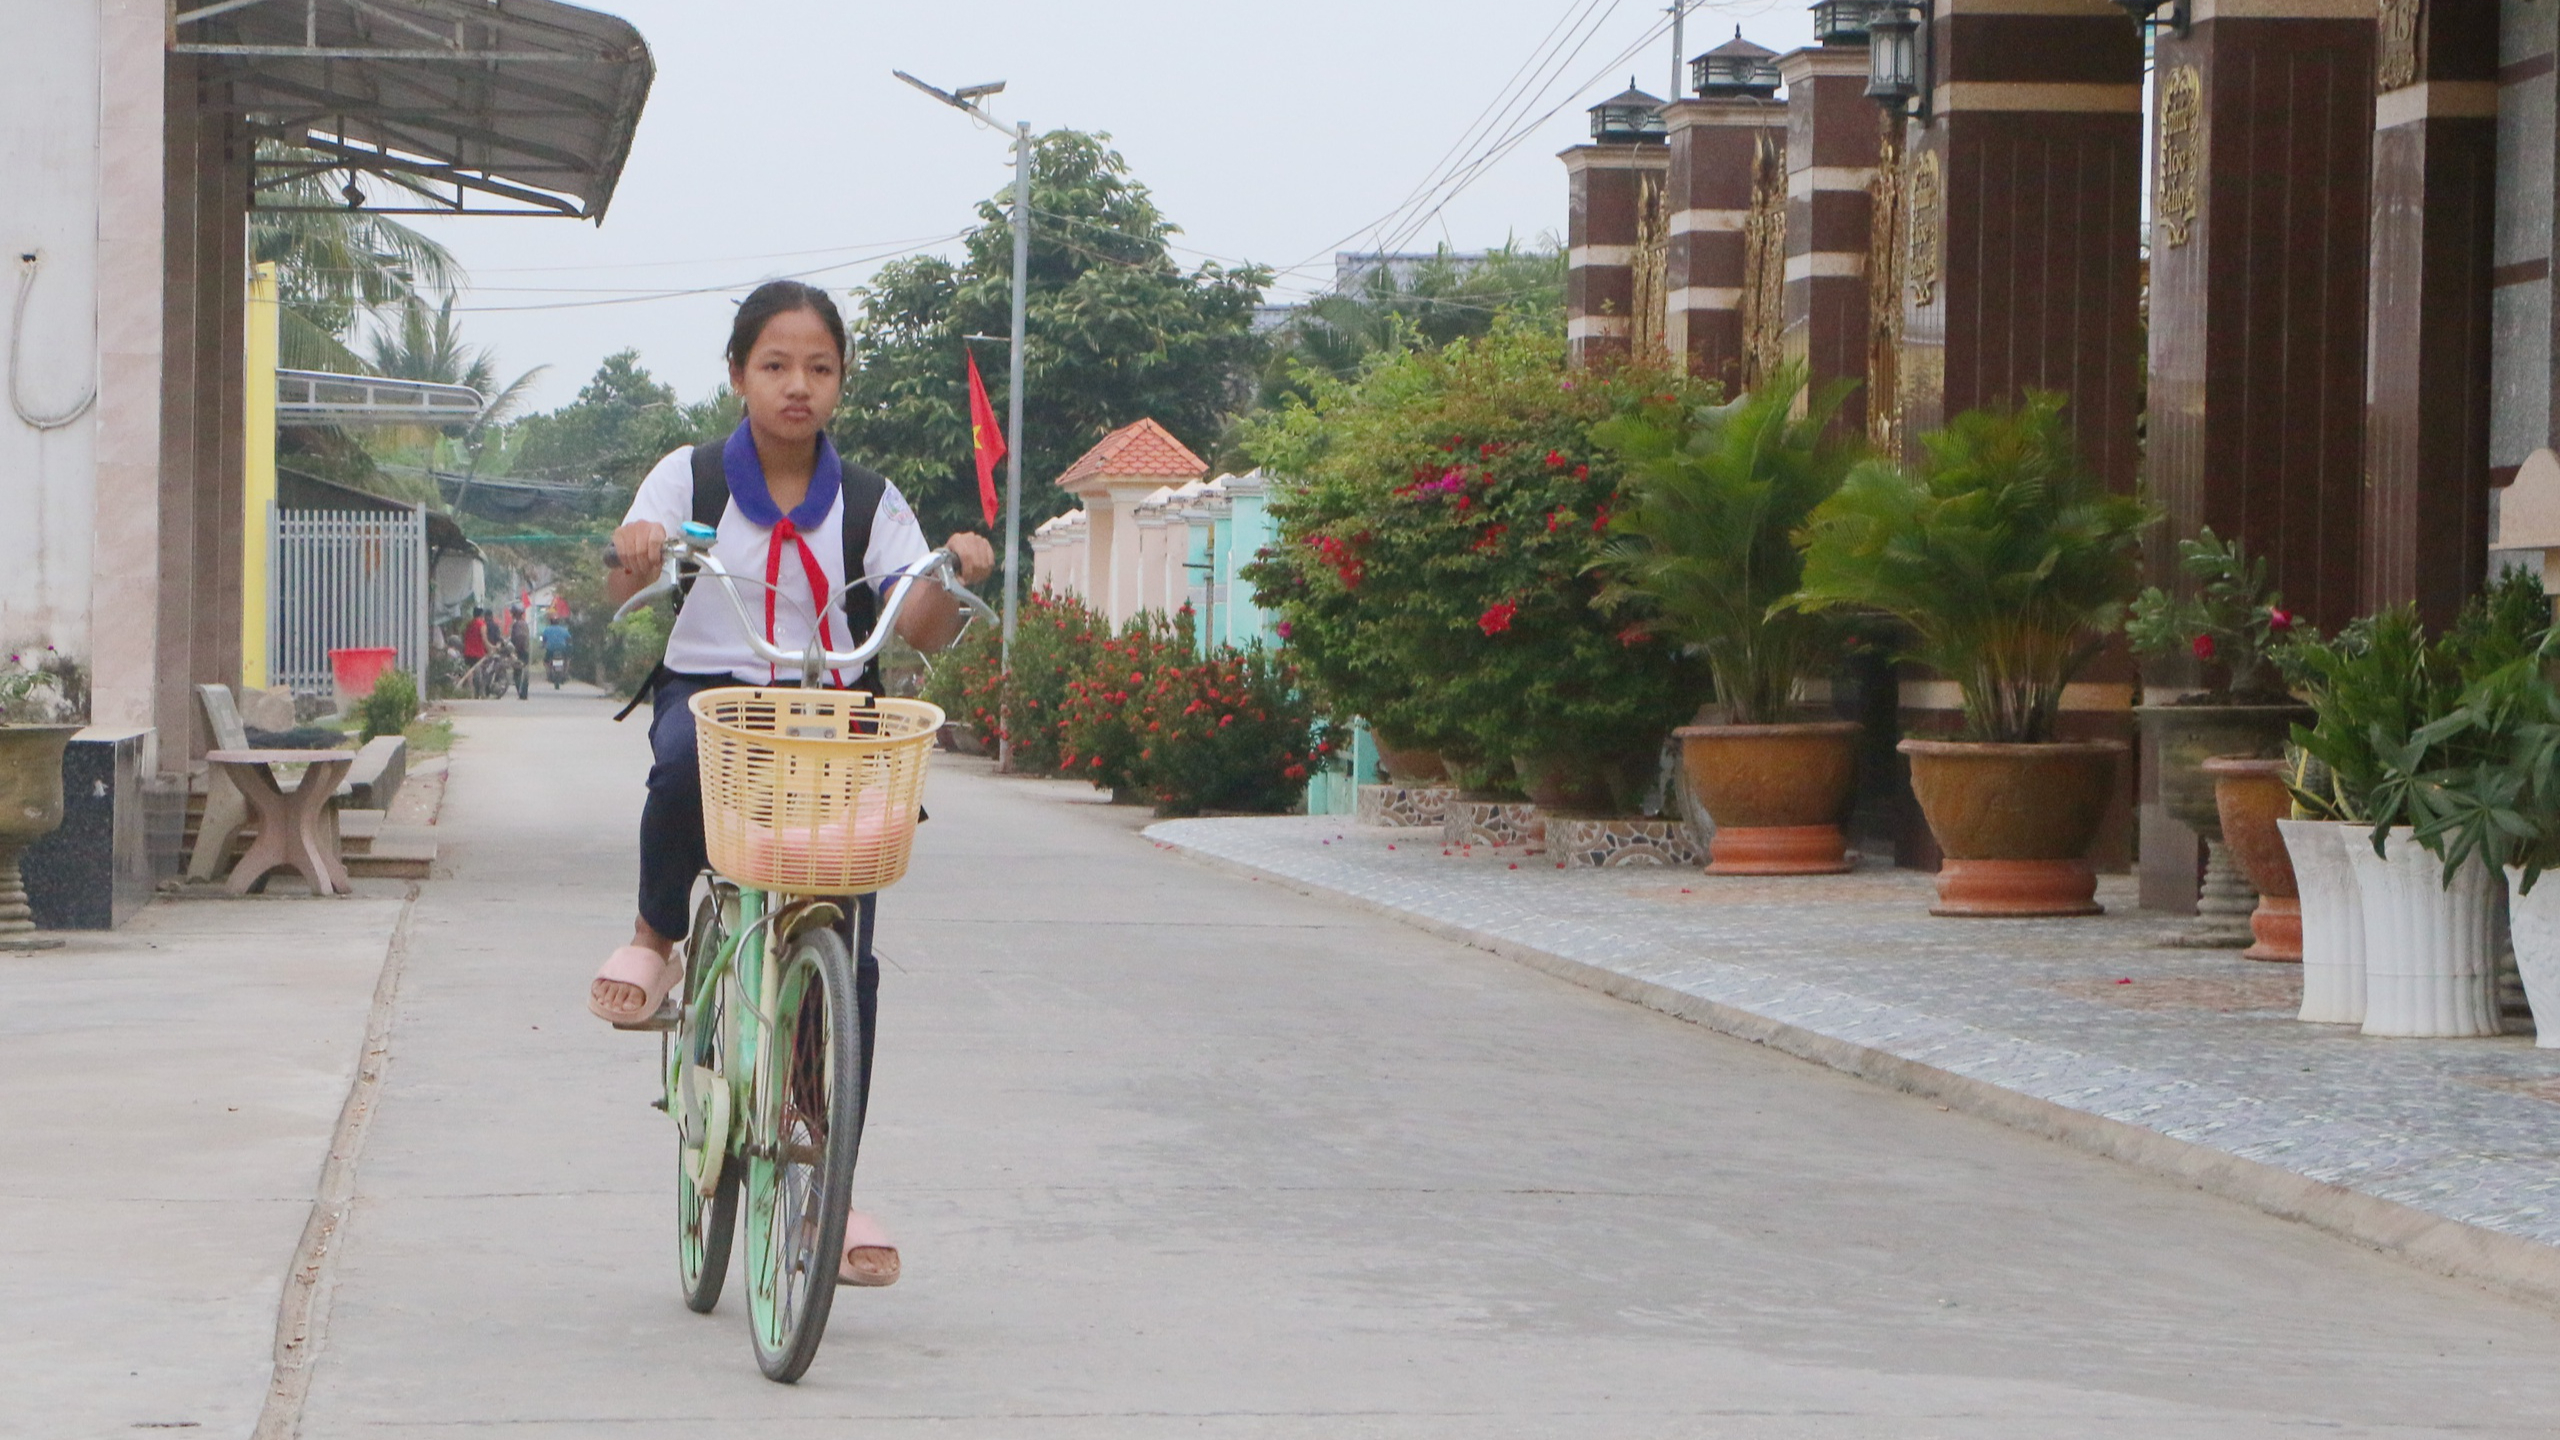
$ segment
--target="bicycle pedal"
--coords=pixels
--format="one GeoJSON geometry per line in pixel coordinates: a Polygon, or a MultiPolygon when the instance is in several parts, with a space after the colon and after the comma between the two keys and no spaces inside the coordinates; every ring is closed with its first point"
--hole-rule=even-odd
{"type": "Polygon", "coordinates": [[[615,1029],[633,1032],[657,1032],[674,1030],[680,1017],[680,1006],[671,994],[655,1012],[643,1021],[630,1023],[612,1022],[615,1029]]]}

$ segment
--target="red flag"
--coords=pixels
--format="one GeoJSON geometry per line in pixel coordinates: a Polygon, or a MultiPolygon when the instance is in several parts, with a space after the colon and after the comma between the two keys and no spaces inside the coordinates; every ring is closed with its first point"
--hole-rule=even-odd
{"type": "Polygon", "coordinates": [[[995,468],[1007,451],[1005,437],[996,420],[972,351],[967,358],[970,398],[971,436],[982,505],[987,525],[992,529],[998,516],[998,501],[994,478],[995,468]]]}

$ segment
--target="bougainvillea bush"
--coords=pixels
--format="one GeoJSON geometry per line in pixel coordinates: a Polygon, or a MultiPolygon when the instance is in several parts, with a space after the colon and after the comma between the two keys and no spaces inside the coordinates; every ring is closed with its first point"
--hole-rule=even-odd
{"type": "Polygon", "coordinates": [[[1162,815],[1189,815],[1211,810],[1269,812],[1293,809],[1319,756],[1330,748],[1293,665],[1258,646],[1244,650],[1224,646],[1206,660],[1184,659],[1160,666],[1142,700],[1139,777],[1162,815]]]}
{"type": "Polygon", "coordinates": [[[1042,586],[1021,598],[1008,703],[1000,630],[992,625],[973,626],[954,652],[938,660],[925,695],[951,718],[970,724],[991,751],[1006,737],[1009,714],[1015,770],[1034,774],[1059,770],[1064,753],[1067,689],[1091,662],[1096,645],[1110,630],[1100,615],[1077,598],[1042,586]]]}
{"type": "Polygon", "coordinates": [[[1401,746],[1433,749],[1479,775],[1499,774],[1519,755],[1613,757],[1652,750],[1708,696],[1702,668],[1660,637],[1644,607],[1602,612],[1595,568],[1618,496],[1619,464],[1593,441],[1592,428],[1619,414],[1681,415],[1714,397],[1714,388],[1649,366],[1569,371],[1562,336],[1506,324],[1484,337],[1384,359],[1350,382],[1313,379],[1310,397],[1255,423],[1247,443],[1272,474],[1279,540],[1246,571],[1262,603],[1278,611],[1286,649],[1335,716],[1362,715],[1401,746]]]}
{"type": "Polygon", "coordinates": [[[1099,635],[1090,643],[1082,670],[1068,681],[1063,706],[1064,747],[1059,767],[1064,773],[1134,798],[1147,793],[1141,773],[1141,752],[1146,746],[1144,704],[1159,669],[1188,657],[1196,644],[1191,610],[1186,606],[1172,621],[1146,611],[1132,618],[1116,635],[1099,635]]]}

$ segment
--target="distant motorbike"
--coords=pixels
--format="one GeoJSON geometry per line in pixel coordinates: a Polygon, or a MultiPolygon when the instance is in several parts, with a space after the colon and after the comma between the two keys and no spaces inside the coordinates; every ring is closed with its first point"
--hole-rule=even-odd
{"type": "Polygon", "coordinates": [[[556,690],[562,687],[568,675],[568,657],[563,654],[553,654],[546,657],[546,671],[551,687],[556,690]]]}

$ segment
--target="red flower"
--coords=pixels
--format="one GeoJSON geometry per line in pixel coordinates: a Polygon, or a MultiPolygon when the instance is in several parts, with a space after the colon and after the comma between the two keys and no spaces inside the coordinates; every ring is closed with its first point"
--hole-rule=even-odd
{"type": "Polygon", "coordinates": [[[2216,651],[2215,642],[2210,634],[2199,634],[2194,640],[2191,647],[2194,654],[2199,660],[2210,662],[2214,659],[2216,651]]]}
{"type": "Polygon", "coordinates": [[[2268,616],[2270,630],[2279,634],[2289,633],[2296,625],[2296,616],[2290,611],[2280,608],[2271,607],[2268,616]]]}
{"type": "Polygon", "coordinates": [[[1641,624],[1626,627],[1617,633],[1617,638],[1623,647],[1631,647],[1644,642],[1649,637],[1641,624]]]}
{"type": "Polygon", "coordinates": [[[1572,472],[1573,478],[1580,480],[1589,479],[1589,466],[1585,464],[1577,464],[1572,472]]]}
{"type": "Polygon", "coordinates": [[[1480,617],[1478,623],[1480,630],[1489,637],[1509,630],[1519,607],[1515,601],[1505,599],[1488,608],[1480,617]]]}
{"type": "Polygon", "coordinates": [[[1494,548],[1508,529],[1506,524],[1497,523],[1487,527],[1472,544],[1471,548],[1479,553],[1494,548]]]}
{"type": "Polygon", "coordinates": [[[1292,764],[1283,771],[1284,777],[1293,780],[1304,779],[1307,773],[1304,765],[1292,764]]]}
{"type": "Polygon", "coordinates": [[[1545,462],[1550,468],[1561,468],[1567,463],[1566,459],[1559,451],[1552,449],[1546,453],[1545,462]]]}

